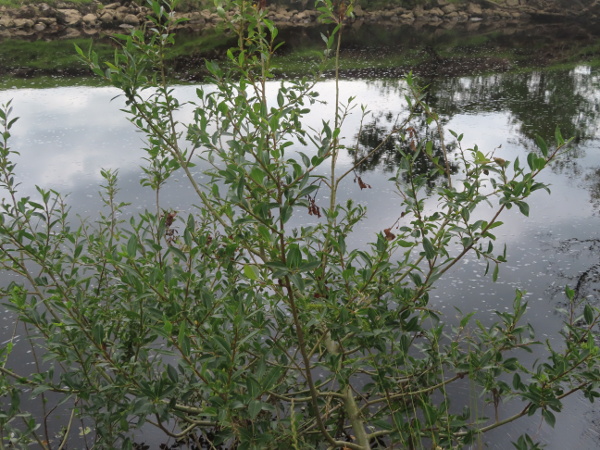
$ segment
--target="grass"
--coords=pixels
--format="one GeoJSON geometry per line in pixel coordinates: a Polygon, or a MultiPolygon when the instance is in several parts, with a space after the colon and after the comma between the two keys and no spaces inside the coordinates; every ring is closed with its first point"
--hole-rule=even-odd
{"type": "Polygon", "coordinates": [[[42,41],[6,40],[2,42],[0,53],[2,61],[2,67],[0,73],[4,72],[19,71],[32,73],[37,72],[51,72],[75,73],[82,72],[86,69],[75,52],[75,44],[84,49],[89,48],[93,43],[93,48],[99,55],[101,59],[110,59],[114,53],[114,47],[107,41],[94,41],[88,37],[68,40],[42,41]]]}
{"type": "Polygon", "coordinates": [[[85,86],[94,87],[107,86],[108,84],[98,77],[93,75],[87,76],[37,76],[25,78],[11,77],[0,77],[0,91],[14,89],[41,89],[63,87],[85,86]]]}

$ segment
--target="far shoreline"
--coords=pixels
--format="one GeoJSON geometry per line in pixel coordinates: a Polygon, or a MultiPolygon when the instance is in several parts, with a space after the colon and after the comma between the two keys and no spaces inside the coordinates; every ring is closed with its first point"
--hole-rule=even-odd
{"type": "MultiPolygon", "coordinates": [[[[55,7],[45,3],[28,4],[17,8],[0,7],[0,39],[64,39],[121,33],[143,27],[152,10],[134,3],[114,2],[106,5],[96,2],[88,4],[57,3],[55,7]]],[[[505,5],[492,2],[481,4],[468,2],[462,3],[451,3],[447,0],[436,0],[436,6],[420,6],[410,9],[399,7],[384,10],[366,11],[359,6],[355,8],[353,17],[347,20],[348,26],[357,27],[363,24],[375,24],[383,26],[411,25],[418,28],[425,26],[446,29],[452,28],[459,24],[472,24],[492,22],[510,24],[536,22],[578,21],[591,22],[598,21],[597,14],[534,8],[525,5],[507,6],[512,0],[505,0],[505,5]]],[[[318,11],[310,9],[303,10],[289,9],[280,6],[268,5],[267,17],[279,27],[307,27],[318,26],[318,11]]],[[[174,12],[175,17],[186,20],[176,28],[198,32],[216,28],[233,13],[227,11],[225,19],[209,9],[184,13],[174,12]]]]}

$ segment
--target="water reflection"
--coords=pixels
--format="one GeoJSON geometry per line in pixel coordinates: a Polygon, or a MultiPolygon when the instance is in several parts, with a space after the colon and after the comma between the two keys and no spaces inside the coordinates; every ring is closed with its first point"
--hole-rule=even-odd
{"type": "Polygon", "coordinates": [[[593,68],[586,66],[580,66],[572,70],[562,71],[536,71],[524,73],[426,80],[431,87],[428,101],[442,114],[450,117],[458,113],[477,114],[484,112],[508,111],[511,115],[512,123],[521,140],[521,144],[528,144],[538,134],[547,139],[553,138],[556,126],[560,127],[563,135],[583,139],[590,139],[597,135],[600,115],[600,68],[593,68]]]}
{"type": "MultiPolygon", "coordinates": [[[[389,112],[385,114],[380,113],[368,123],[363,125],[357,137],[357,146],[348,149],[350,155],[355,162],[362,161],[356,172],[361,173],[377,170],[389,173],[396,171],[404,155],[419,150],[419,155],[415,161],[414,170],[417,175],[428,175],[427,184],[429,188],[434,187],[445,175],[439,171],[433,171],[436,167],[432,160],[443,161],[444,156],[441,142],[436,128],[429,124],[421,117],[417,118],[417,123],[409,123],[401,133],[391,133],[397,126],[397,118],[389,112]],[[424,148],[426,142],[432,143],[432,155],[426,155],[424,148]]],[[[451,157],[456,147],[456,142],[446,145],[447,154],[451,157]]],[[[453,162],[450,165],[450,174],[456,174],[459,165],[453,162]]]]}
{"type": "MultiPolygon", "coordinates": [[[[511,303],[515,288],[528,290],[529,318],[542,338],[550,339],[561,327],[561,317],[553,313],[558,297],[551,301],[551,295],[560,285],[598,263],[597,252],[587,261],[574,262],[559,252],[546,250],[570,238],[580,241],[599,239],[600,218],[595,215],[589,200],[599,197],[600,160],[598,128],[598,69],[582,66],[574,70],[467,77],[431,80],[427,101],[438,110],[446,127],[465,134],[463,146],[477,145],[486,152],[499,147],[500,156],[506,159],[525,158],[536,134],[553,135],[555,123],[560,123],[565,135],[572,134],[578,137],[574,152],[558,170],[544,174],[544,181],[552,184],[553,197],[542,194],[534,196],[530,221],[512,210],[504,217],[505,226],[498,235],[498,246],[507,243],[509,263],[503,266],[499,284],[491,286],[478,260],[468,260],[442,281],[432,296],[432,306],[453,317],[454,306],[466,311],[477,311],[482,322],[489,319],[494,309],[505,309],[511,303]],[[566,278],[557,281],[555,267],[560,267],[566,278]]],[[[15,114],[22,117],[13,130],[13,149],[20,152],[18,171],[23,181],[20,191],[22,195],[35,195],[34,183],[69,193],[74,211],[85,216],[94,214],[97,209],[98,174],[101,167],[119,169],[121,177],[121,200],[133,203],[133,207],[142,209],[151,203],[150,195],[139,186],[142,140],[120,112],[121,99],[111,100],[118,92],[109,88],[61,88],[57,89],[0,91],[0,103],[14,97],[15,114]]],[[[355,149],[340,159],[341,169],[346,168],[384,139],[383,135],[407,114],[402,80],[359,80],[344,81],[341,85],[341,98],[357,96],[357,103],[368,104],[373,113],[365,121],[355,149]]],[[[373,219],[362,224],[360,231],[368,239],[386,223],[393,223],[400,213],[394,207],[393,193],[386,180],[399,161],[396,147],[411,147],[406,140],[398,138],[382,146],[381,151],[372,155],[361,169],[372,189],[360,190],[350,182],[343,194],[367,205],[373,219]]],[[[584,432],[591,425],[587,420],[569,421],[568,417],[557,422],[557,430],[543,430],[541,438],[551,444],[550,449],[575,448],[594,448],[595,443],[584,432]],[[565,444],[566,435],[572,445],[565,444]]],[[[190,196],[176,178],[164,190],[164,206],[174,210],[188,209],[190,196]]],[[[511,439],[522,432],[536,434],[539,423],[526,423],[511,428],[512,438],[506,439],[506,430],[485,438],[491,448],[507,448],[511,439]]],[[[317,128],[330,111],[334,90],[329,80],[318,86],[326,105],[307,118],[307,125],[317,128]]],[[[362,123],[359,113],[352,113],[344,125],[345,145],[352,147],[362,123]]],[[[435,131],[425,123],[412,123],[420,140],[433,140],[436,151],[440,148],[435,131]]],[[[195,86],[178,86],[175,93],[182,101],[191,100],[195,86]]],[[[595,421],[593,410],[586,405],[575,409],[595,421]]],[[[13,332],[4,319],[0,336],[13,332]]],[[[191,113],[183,109],[179,117],[184,121],[190,119],[191,113]]],[[[426,159],[421,170],[428,170],[426,159]]]]}

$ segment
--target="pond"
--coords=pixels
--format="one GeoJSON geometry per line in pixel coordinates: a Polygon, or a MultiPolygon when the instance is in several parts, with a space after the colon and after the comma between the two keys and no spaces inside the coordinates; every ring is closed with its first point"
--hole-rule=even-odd
{"type": "MultiPolygon", "coordinates": [[[[424,84],[428,85],[427,100],[439,113],[450,141],[449,129],[464,134],[463,147],[478,145],[481,150],[511,161],[518,157],[524,162],[538,134],[551,141],[556,125],[566,137],[573,136],[572,151],[545,173],[542,181],[550,184],[552,195],[538,191],[532,199],[529,219],[514,209],[506,212],[498,236],[498,247],[507,244],[508,263],[502,265],[497,283],[484,276],[485,266],[475,259],[468,259],[443,279],[432,296],[431,306],[445,313],[449,322],[456,316],[455,308],[475,312],[483,323],[493,317],[493,311],[509,309],[516,289],[526,291],[529,304],[528,318],[540,339],[552,341],[561,328],[564,285],[579,286],[579,293],[600,305],[600,66],[588,61],[571,61],[568,66],[547,68],[527,67],[518,57],[536,47],[512,47],[513,60],[506,49],[515,44],[506,33],[475,45],[477,35],[468,35],[471,45],[461,47],[465,54],[486,54],[485,63],[470,68],[465,59],[439,57],[438,64],[418,62],[424,84]],[[503,48],[490,42],[510,42],[503,48]]],[[[117,90],[109,87],[78,86],[37,88],[33,86],[0,90],[0,104],[12,99],[15,116],[21,117],[13,129],[12,148],[18,152],[19,194],[36,196],[35,184],[66,193],[74,214],[93,218],[99,207],[100,168],[119,169],[120,199],[139,211],[152,206],[152,194],[140,186],[143,141],[120,109],[124,103],[117,90]]],[[[547,445],[549,449],[592,449],[600,447],[600,409],[578,397],[569,399],[553,430],[538,419],[521,421],[486,435],[483,440],[488,448],[505,449],[524,431],[547,445]]],[[[366,104],[371,112],[358,143],[365,147],[377,142],[397,117],[407,112],[404,97],[405,82],[389,67],[367,75],[370,69],[348,70],[340,86],[342,100],[355,95],[357,104],[366,104]]],[[[360,246],[383,228],[381,224],[393,223],[400,213],[392,207],[396,194],[388,181],[397,163],[393,149],[385,149],[367,162],[360,175],[372,187],[361,191],[349,185],[343,194],[367,205],[372,219],[363,223],[352,243],[360,246]]],[[[192,196],[184,180],[175,178],[163,192],[163,207],[187,212],[192,196]]],[[[416,38],[413,48],[404,42],[404,52],[445,54],[430,38],[426,46],[416,38]]],[[[0,313],[0,343],[9,338],[14,328],[10,315],[2,309],[0,313]]],[[[346,140],[353,143],[360,125],[360,115],[357,110],[344,126],[346,140]]],[[[322,99],[332,104],[333,81],[325,79],[316,86],[322,99]]],[[[182,101],[192,100],[196,86],[179,84],[175,95],[182,101]]],[[[311,114],[308,125],[318,126],[327,106],[311,114]]],[[[576,39],[562,41],[562,49],[579,48],[576,39]]],[[[160,442],[161,436],[141,435],[140,439],[147,442],[160,442]]],[[[530,43],[540,41],[530,27],[530,43]]],[[[189,111],[183,110],[179,118],[190,121],[189,111]]],[[[359,51],[355,38],[347,51],[359,51]]],[[[341,162],[349,166],[353,158],[349,154],[341,162]]],[[[392,42],[382,54],[387,59],[392,42]]],[[[390,30],[389,36],[402,35],[390,30]]],[[[588,47],[600,44],[592,40],[588,47]]]]}

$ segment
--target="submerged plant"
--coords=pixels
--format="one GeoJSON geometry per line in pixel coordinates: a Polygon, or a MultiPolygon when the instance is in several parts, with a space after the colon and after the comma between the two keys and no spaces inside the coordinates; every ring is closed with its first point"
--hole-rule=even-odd
{"type": "MultiPolygon", "coordinates": [[[[44,355],[30,375],[11,369],[9,357],[16,350],[10,341],[0,346],[0,438],[3,445],[23,445],[34,440],[43,448],[62,448],[79,432],[86,446],[98,448],[133,448],[136,431],[152,425],[177,442],[196,448],[449,448],[467,446],[489,430],[538,412],[552,426],[566,396],[581,390],[592,401],[599,396],[599,355],[596,340],[600,311],[568,294],[572,304],[561,347],[548,347],[548,359],[527,366],[518,357],[536,343],[531,329],[523,320],[527,305],[517,291],[512,311],[498,312],[498,321],[486,327],[466,314],[455,328],[446,326],[429,304],[429,294],[439,279],[470,253],[487,261],[495,280],[505,254],[494,249],[494,229],[502,225],[501,212],[515,206],[527,217],[531,193],[546,188],[536,177],[565,151],[566,143],[557,131],[555,147],[538,140],[540,153],[513,163],[461,145],[462,135],[453,132],[454,161],[438,120],[412,78],[407,78],[409,115],[395,124],[389,138],[401,156],[392,182],[399,195],[396,222],[382,224],[368,246],[353,246],[351,238],[369,213],[366,206],[338,199],[340,188],[371,189],[360,169],[389,139],[370,149],[348,148],[343,139],[346,117],[359,110],[352,99],[342,103],[336,83],[334,115],[323,119],[320,129],[308,129],[303,122],[317,98],[314,78],[275,83],[269,65],[277,46],[277,31],[260,6],[241,0],[218,8],[238,37],[238,46],[228,52],[227,64],[208,63],[210,82],[197,88],[189,124],[176,120],[183,106],[168,83],[165,55],[172,42],[172,17],[159,2],[153,3],[154,26],[121,37],[123,43],[113,62],[104,64],[80,51],[95,72],[123,90],[131,122],[147,136],[145,183],[155,193],[156,208],[125,221],[119,218],[128,206],[118,202],[117,173],[103,170],[105,210],[97,221],[73,228],[59,195],[39,189],[40,200],[18,197],[10,143],[10,105],[2,109],[3,136],[0,163],[2,185],[9,194],[3,201],[0,219],[0,259],[3,269],[18,274],[17,280],[2,288],[4,300],[27,330],[36,355],[44,355]],[[189,212],[165,210],[160,197],[160,188],[178,171],[183,172],[198,199],[189,212]],[[456,413],[449,387],[467,378],[497,410],[494,418],[479,417],[468,407],[456,413]],[[67,414],[65,431],[55,438],[48,430],[56,397],[67,414]],[[20,398],[40,395],[47,409],[41,418],[30,415],[20,398]],[[501,418],[497,405],[512,398],[523,405],[518,413],[501,418]],[[414,125],[420,120],[434,126],[436,138],[421,138],[414,125]],[[338,159],[349,150],[354,157],[352,168],[342,170],[338,159]],[[311,225],[299,225],[306,214],[314,220],[311,225]]],[[[326,1],[320,4],[321,20],[334,26],[324,39],[327,57],[338,58],[344,19],[353,5],[326,1]]],[[[524,435],[514,444],[518,448],[535,448],[531,437],[524,435]]]]}

